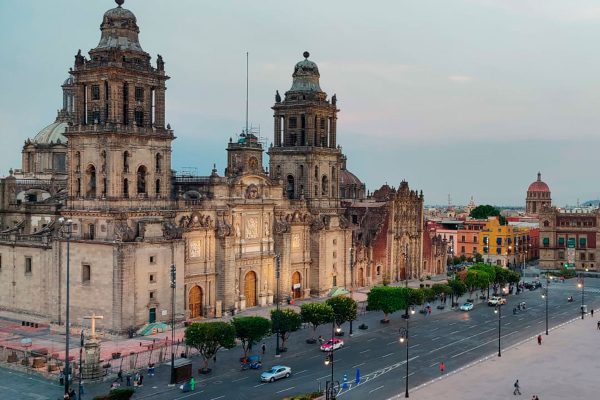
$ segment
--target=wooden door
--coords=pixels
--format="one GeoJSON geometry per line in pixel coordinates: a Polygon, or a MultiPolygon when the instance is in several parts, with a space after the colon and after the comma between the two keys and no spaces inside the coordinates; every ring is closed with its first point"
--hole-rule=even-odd
{"type": "Polygon", "coordinates": [[[197,318],[202,316],[202,289],[198,286],[194,286],[189,293],[189,304],[190,318],[197,318]]]}
{"type": "Polygon", "coordinates": [[[297,271],[293,273],[292,278],[292,285],[293,297],[296,298],[301,298],[302,296],[301,277],[300,273],[297,271]]]}
{"type": "Polygon", "coordinates": [[[257,277],[255,272],[251,271],[246,274],[245,279],[245,288],[244,292],[246,299],[246,307],[251,307],[256,306],[257,302],[256,290],[257,286],[257,277]]]}

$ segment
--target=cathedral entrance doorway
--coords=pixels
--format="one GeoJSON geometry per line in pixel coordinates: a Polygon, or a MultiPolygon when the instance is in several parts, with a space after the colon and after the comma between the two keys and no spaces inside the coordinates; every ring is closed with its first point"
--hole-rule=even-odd
{"type": "Polygon", "coordinates": [[[293,273],[292,278],[292,286],[293,296],[296,300],[296,298],[301,298],[302,296],[302,292],[301,277],[300,273],[297,271],[293,273]]]}
{"type": "Polygon", "coordinates": [[[156,308],[150,308],[149,311],[149,323],[155,323],[156,321],[156,308]]]}
{"type": "Polygon", "coordinates": [[[246,300],[246,307],[252,307],[257,305],[257,298],[256,294],[257,282],[257,277],[255,272],[251,271],[246,274],[245,279],[245,285],[244,292],[246,300]]]}
{"type": "Polygon", "coordinates": [[[194,319],[202,316],[202,289],[196,285],[190,290],[189,295],[189,304],[190,318],[194,319]]]}
{"type": "Polygon", "coordinates": [[[363,287],[365,286],[364,281],[364,272],[363,268],[359,268],[358,273],[358,287],[363,287]]]}

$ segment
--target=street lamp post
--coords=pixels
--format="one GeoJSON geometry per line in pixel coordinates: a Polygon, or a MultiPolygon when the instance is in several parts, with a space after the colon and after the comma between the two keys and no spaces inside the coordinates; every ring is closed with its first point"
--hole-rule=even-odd
{"type": "Polygon", "coordinates": [[[407,243],[405,246],[405,262],[404,266],[405,272],[405,286],[407,289],[408,285],[408,271],[409,253],[409,247],[407,243]]]}
{"type": "Polygon", "coordinates": [[[501,357],[501,305],[502,304],[498,303],[494,311],[494,312],[498,314],[498,357],[501,357]]]}
{"type": "Polygon", "coordinates": [[[583,273],[581,273],[580,278],[580,282],[578,283],[578,287],[581,288],[581,318],[583,321],[584,317],[584,277],[583,273]]]}
{"type": "MultiPolygon", "coordinates": [[[[409,398],[409,345],[408,341],[409,335],[409,318],[406,318],[406,328],[399,328],[400,338],[400,343],[404,343],[406,340],[406,363],[405,384],[405,398],[409,398]]],[[[411,314],[415,314],[415,309],[411,308],[411,314]]]]}
{"type": "MultiPolygon", "coordinates": [[[[353,261],[354,255],[354,250],[352,246],[349,250],[350,252],[350,275],[351,273],[350,282],[350,292],[351,296],[349,296],[353,299],[354,278],[353,269],[354,259],[353,261]]],[[[352,319],[350,319],[349,324],[350,324],[349,335],[352,336],[353,334],[353,323],[352,319]]]]}
{"type": "Polygon", "coordinates": [[[171,317],[171,363],[170,380],[170,384],[173,385],[176,383],[175,370],[175,362],[174,347],[175,325],[175,300],[176,278],[176,267],[173,263],[170,268],[170,284],[172,291],[172,295],[171,304],[172,308],[171,317]]]}
{"type": "MultiPolygon", "coordinates": [[[[278,316],[279,316],[280,298],[280,255],[276,255],[275,260],[277,287],[277,296],[276,307],[278,316]]],[[[276,348],[275,357],[280,357],[279,332],[279,318],[276,318],[277,326],[275,327],[276,331],[276,348]]]]}
{"type": "Polygon", "coordinates": [[[65,374],[64,391],[67,396],[69,392],[70,376],[69,341],[70,338],[69,333],[70,317],[69,313],[70,303],[70,242],[72,231],[72,220],[61,217],[59,221],[62,225],[67,227],[66,246],[67,251],[66,268],[66,298],[65,321],[65,367],[64,376],[65,374]]]}
{"type": "Polygon", "coordinates": [[[550,276],[548,272],[546,274],[546,288],[545,293],[541,296],[546,299],[545,300],[545,317],[546,327],[545,334],[548,335],[549,333],[549,329],[548,324],[549,326],[548,319],[548,305],[549,289],[549,285],[551,277],[550,276]]]}
{"type": "MultiPolygon", "coordinates": [[[[332,331],[331,340],[332,340],[329,353],[325,360],[325,365],[331,364],[331,370],[330,381],[326,387],[326,400],[335,400],[336,398],[335,388],[334,381],[334,351],[333,340],[335,333],[335,317],[332,321],[332,331]]],[[[339,332],[342,330],[338,327],[337,330],[339,332]]]]}
{"type": "Polygon", "coordinates": [[[80,339],[79,363],[78,380],[78,389],[79,399],[81,399],[82,395],[82,355],[84,344],[84,332],[82,328],[80,339]]]}

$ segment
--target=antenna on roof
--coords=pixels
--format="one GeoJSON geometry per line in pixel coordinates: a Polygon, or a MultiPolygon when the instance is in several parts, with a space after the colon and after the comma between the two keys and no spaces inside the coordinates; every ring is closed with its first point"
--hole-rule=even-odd
{"type": "Polygon", "coordinates": [[[246,116],[245,133],[248,134],[248,106],[249,80],[249,66],[248,68],[249,63],[248,61],[249,57],[249,53],[247,51],[246,53],[246,74],[247,72],[246,81],[246,116]]]}

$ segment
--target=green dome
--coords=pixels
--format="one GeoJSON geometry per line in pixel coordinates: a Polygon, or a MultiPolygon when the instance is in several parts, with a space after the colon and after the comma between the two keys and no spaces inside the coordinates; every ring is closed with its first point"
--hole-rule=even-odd
{"type": "Polygon", "coordinates": [[[43,128],[34,138],[33,142],[40,144],[50,144],[59,142],[67,144],[67,138],[63,135],[68,125],[68,122],[55,122],[43,128]]]}

